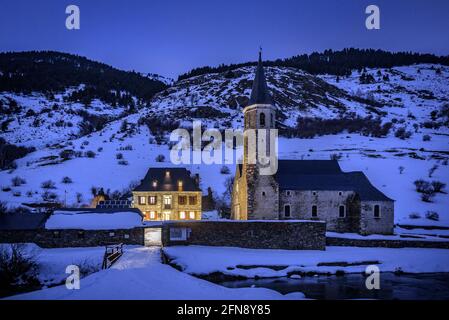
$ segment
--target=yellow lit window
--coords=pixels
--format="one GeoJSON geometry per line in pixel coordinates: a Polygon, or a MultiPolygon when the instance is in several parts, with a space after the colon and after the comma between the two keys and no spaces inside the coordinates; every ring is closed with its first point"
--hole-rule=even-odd
{"type": "Polygon", "coordinates": [[[186,213],[183,211],[181,211],[180,214],[180,219],[185,219],[186,217],[186,213]]]}
{"type": "Polygon", "coordinates": [[[154,211],[150,211],[150,219],[155,219],[156,215],[154,211]]]}
{"type": "Polygon", "coordinates": [[[191,211],[189,214],[189,218],[191,219],[195,219],[195,212],[191,211]]]}
{"type": "Polygon", "coordinates": [[[140,196],[139,199],[139,203],[140,205],[144,205],[146,203],[145,199],[147,199],[143,196],[140,196]]]}

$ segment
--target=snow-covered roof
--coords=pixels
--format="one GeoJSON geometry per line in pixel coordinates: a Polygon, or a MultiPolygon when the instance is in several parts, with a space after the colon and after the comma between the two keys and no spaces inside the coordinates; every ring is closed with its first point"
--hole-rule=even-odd
{"type": "Polygon", "coordinates": [[[139,210],[133,209],[116,209],[118,210],[108,209],[101,210],[95,209],[85,209],[69,210],[56,210],[48,219],[45,224],[45,229],[57,230],[62,229],[100,230],[131,229],[137,227],[142,226],[142,217],[139,210]]]}

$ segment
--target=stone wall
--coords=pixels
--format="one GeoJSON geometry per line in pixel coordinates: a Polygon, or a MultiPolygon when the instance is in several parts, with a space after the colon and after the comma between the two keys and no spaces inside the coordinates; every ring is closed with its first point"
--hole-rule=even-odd
{"type": "Polygon", "coordinates": [[[138,245],[144,245],[144,228],[135,228],[133,229],[107,230],[48,230],[44,229],[30,230],[0,230],[0,243],[35,243],[41,247],[47,248],[66,247],[87,247],[102,246],[110,244],[116,244],[120,243],[138,245]]]}
{"type": "Polygon", "coordinates": [[[360,234],[366,235],[371,234],[393,234],[394,230],[394,201],[362,201],[361,205],[360,234]],[[380,208],[380,217],[374,217],[374,206],[379,204],[380,208]]]}
{"type": "Polygon", "coordinates": [[[361,247],[373,247],[396,248],[414,247],[419,248],[436,248],[449,249],[449,241],[433,241],[411,240],[391,240],[371,239],[367,240],[359,239],[352,239],[332,237],[326,237],[326,246],[338,246],[361,247]]]}
{"type": "Polygon", "coordinates": [[[296,249],[325,250],[325,236],[326,226],[324,222],[318,221],[236,221],[207,221],[195,222],[169,222],[164,224],[162,231],[162,242],[164,246],[183,245],[228,246],[237,247],[263,249],[296,249]],[[183,230],[186,236],[185,240],[179,241],[173,240],[170,236],[171,230],[183,230]]]}
{"type": "Polygon", "coordinates": [[[256,168],[255,179],[253,179],[253,184],[248,186],[248,220],[279,220],[279,214],[278,207],[279,209],[278,185],[273,176],[267,175],[260,175],[256,168]]]}
{"type": "Polygon", "coordinates": [[[283,190],[280,194],[280,208],[279,210],[281,219],[320,220],[325,221],[327,226],[327,231],[344,232],[359,232],[359,208],[358,201],[353,191],[309,191],[283,190]],[[341,205],[345,206],[346,215],[343,219],[339,217],[339,208],[341,205]],[[284,211],[285,205],[290,205],[290,218],[285,216],[284,211]],[[317,206],[317,217],[312,217],[312,206],[317,206]]]}

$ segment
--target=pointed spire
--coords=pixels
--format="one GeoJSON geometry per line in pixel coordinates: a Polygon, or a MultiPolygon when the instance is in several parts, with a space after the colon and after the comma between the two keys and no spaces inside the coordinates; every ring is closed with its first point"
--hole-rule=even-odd
{"type": "Polygon", "coordinates": [[[255,77],[253,82],[251,96],[249,101],[249,105],[258,104],[273,104],[273,101],[268,91],[268,87],[266,83],[262,59],[262,49],[260,46],[259,54],[259,58],[255,77]]]}

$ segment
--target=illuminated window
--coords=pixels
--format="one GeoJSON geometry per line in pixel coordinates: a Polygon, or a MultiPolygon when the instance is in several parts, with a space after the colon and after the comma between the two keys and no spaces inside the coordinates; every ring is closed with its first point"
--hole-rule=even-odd
{"type": "Polygon", "coordinates": [[[139,196],[139,204],[141,205],[143,205],[147,202],[145,200],[147,199],[143,196],[139,196]]]}
{"type": "Polygon", "coordinates": [[[156,214],[155,211],[150,211],[150,219],[155,219],[156,218],[156,214]]]}
{"type": "Polygon", "coordinates": [[[154,189],[155,188],[157,187],[157,181],[153,181],[152,185],[154,189]]]}
{"type": "Polygon", "coordinates": [[[191,219],[195,219],[195,212],[191,211],[189,214],[189,218],[191,219]]]}
{"type": "Polygon", "coordinates": [[[182,181],[178,181],[178,191],[182,191],[183,189],[183,182],[182,181]]]}
{"type": "Polygon", "coordinates": [[[171,209],[172,201],[172,197],[168,195],[167,195],[163,197],[164,203],[164,209],[171,209]]]}
{"type": "Polygon", "coordinates": [[[185,219],[186,217],[186,213],[183,211],[181,211],[180,214],[180,219],[185,219]]]}
{"type": "Polygon", "coordinates": [[[156,204],[156,196],[149,196],[149,201],[148,199],[149,203],[149,204],[153,205],[156,204]]]}

